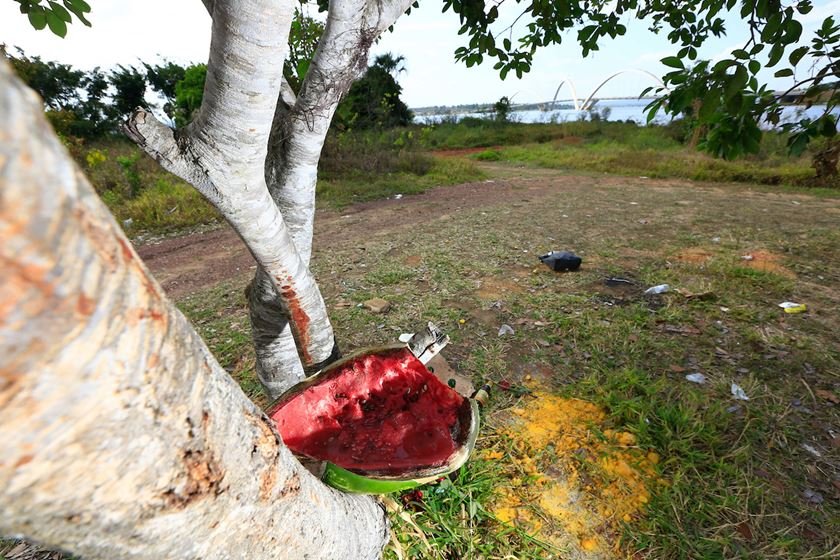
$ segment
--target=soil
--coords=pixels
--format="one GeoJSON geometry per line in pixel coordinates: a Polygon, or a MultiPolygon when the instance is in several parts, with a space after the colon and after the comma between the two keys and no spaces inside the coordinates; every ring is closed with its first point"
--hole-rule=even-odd
{"type": "MultiPolygon", "coordinates": [[[[458,211],[486,206],[527,203],[556,193],[558,189],[580,188],[580,176],[557,176],[547,180],[541,177],[523,177],[516,179],[490,180],[438,188],[419,195],[406,196],[398,200],[389,199],[357,204],[341,211],[319,210],[316,215],[315,228],[315,247],[337,248],[362,243],[365,238],[408,229],[413,225],[436,220],[451,220],[458,211]]],[[[176,299],[227,280],[251,274],[255,267],[254,260],[234,231],[225,225],[216,230],[169,238],[137,246],[137,252],[167,293],[176,299]]],[[[585,177],[590,186],[602,181],[596,178],[585,177]]],[[[407,256],[406,263],[414,263],[418,256],[407,256]]]]}
{"type": "MultiPolygon", "coordinates": [[[[458,213],[465,210],[495,207],[532,208],[536,211],[549,211],[558,200],[591,197],[600,190],[607,196],[618,187],[644,187],[648,196],[655,197],[657,190],[672,194],[678,189],[702,190],[705,197],[718,198],[759,199],[766,203],[785,203],[802,195],[772,194],[708,186],[689,181],[643,179],[603,175],[569,174],[556,170],[520,168],[491,164],[482,164],[495,179],[433,189],[422,194],[362,203],[341,210],[323,209],[317,211],[315,225],[315,260],[319,252],[364,246],[366,240],[408,230],[419,224],[457,219],[458,213]]],[[[214,286],[223,281],[250,276],[255,268],[254,260],[234,231],[228,225],[221,225],[218,229],[169,238],[139,245],[137,251],[165,291],[175,299],[214,286]]],[[[699,263],[708,258],[706,251],[687,251],[677,256],[678,261],[699,263]]],[[[748,266],[780,268],[772,259],[758,258],[748,266]]],[[[419,257],[410,255],[400,258],[412,266],[419,257]]],[[[687,211],[679,220],[690,222],[695,215],[687,211]]],[[[755,255],[765,256],[756,250],[755,255]]]]}

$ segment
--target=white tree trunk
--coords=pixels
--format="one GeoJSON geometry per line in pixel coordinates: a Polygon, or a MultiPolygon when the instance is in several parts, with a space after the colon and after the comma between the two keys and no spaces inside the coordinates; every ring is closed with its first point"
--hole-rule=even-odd
{"type": "MultiPolygon", "coordinates": [[[[296,100],[287,94],[278,101],[266,165],[267,185],[285,220],[301,258],[307,266],[311,258],[318,163],[326,137],[337,106],[352,84],[366,70],[370,45],[411,6],[411,0],[395,0],[376,2],[365,0],[331,0],[325,30],[296,100]]],[[[297,355],[292,352],[292,334],[282,321],[266,321],[280,302],[270,284],[263,281],[259,270],[251,286],[249,299],[252,325],[257,349],[257,369],[266,391],[273,397],[279,396],[275,389],[288,387],[296,381],[288,373],[296,371],[297,355]]]]}
{"type": "Polygon", "coordinates": [[[24,537],[89,558],[149,559],[240,558],[253,560],[291,558],[357,559],[379,557],[388,533],[383,511],[372,499],[342,494],[324,486],[301,467],[283,445],[269,421],[224,372],[185,319],[165,297],[101,202],[49,128],[36,96],[13,77],[8,63],[0,60],[0,442],[0,534],[24,537]]]}
{"type": "Polygon", "coordinates": [[[207,77],[202,105],[197,117],[185,130],[175,132],[154,119],[150,113],[138,109],[127,127],[127,133],[165,168],[194,185],[217,208],[239,234],[269,278],[290,323],[303,365],[315,369],[332,356],[334,336],[322,297],[305,261],[296,250],[292,237],[276,205],[272,202],[265,180],[265,163],[269,136],[282,81],[282,68],[293,9],[292,0],[217,0],[206,3],[214,20],[207,77]]]}

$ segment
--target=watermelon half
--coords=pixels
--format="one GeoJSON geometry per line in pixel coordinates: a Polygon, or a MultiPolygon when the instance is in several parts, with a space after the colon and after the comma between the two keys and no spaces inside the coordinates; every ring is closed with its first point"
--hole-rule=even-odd
{"type": "Polygon", "coordinates": [[[455,471],[464,464],[475,445],[479,424],[478,406],[474,400],[462,396],[442,382],[404,345],[360,352],[334,363],[291,389],[270,407],[267,413],[274,422],[286,445],[304,461],[321,463],[322,479],[331,486],[347,492],[386,493],[415,487],[455,471]]]}

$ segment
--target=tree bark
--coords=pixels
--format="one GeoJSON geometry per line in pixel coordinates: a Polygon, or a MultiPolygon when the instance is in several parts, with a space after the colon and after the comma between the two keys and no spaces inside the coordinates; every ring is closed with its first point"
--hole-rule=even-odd
{"type": "MultiPolygon", "coordinates": [[[[318,164],[331,121],[341,99],[349,90],[352,84],[366,69],[370,47],[379,35],[392,25],[412,4],[409,0],[370,2],[366,0],[331,0],[325,30],[296,100],[286,94],[279,99],[273,125],[266,164],[267,185],[285,220],[301,258],[308,267],[311,258],[318,164]]],[[[262,280],[262,272],[258,270],[249,289],[249,303],[252,328],[257,354],[257,369],[266,392],[273,398],[279,396],[275,389],[292,385],[297,380],[289,377],[289,373],[296,371],[297,355],[292,352],[292,335],[282,320],[266,320],[273,316],[271,310],[279,305],[279,298],[271,285],[262,280]]]]}
{"type": "Polygon", "coordinates": [[[147,111],[137,110],[126,128],[128,135],[167,169],[195,186],[222,214],[238,233],[266,274],[278,295],[278,303],[289,319],[298,352],[304,367],[316,369],[333,355],[334,337],[322,296],[306,262],[296,250],[292,237],[277,207],[272,201],[265,182],[265,163],[269,136],[282,81],[282,64],[288,47],[287,40],[293,10],[291,0],[217,0],[205,3],[212,15],[213,26],[208,70],[202,105],[196,118],[185,130],[175,132],[156,120],[147,111]]]}
{"type": "Polygon", "coordinates": [[[269,420],[225,373],[179,311],[163,295],[122,232],[45,122],[38,98],[15,77],[6,61],[0,61],[0,439],[5,447],[0,463],[0,534],[26,538],[91,559],[241,558],[254,560],[289,558],[378,558],[388,535],[383,510],[371,499],[332,491],[309,474],[284,447],[269,420]]]}

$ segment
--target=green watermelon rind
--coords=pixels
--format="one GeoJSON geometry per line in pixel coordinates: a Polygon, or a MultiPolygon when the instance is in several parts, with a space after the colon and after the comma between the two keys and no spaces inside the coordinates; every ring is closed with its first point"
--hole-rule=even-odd
{"type": "Polygon", "coordinates": [[[407,473],[406,477],[384,476],[373,473],[367,475],[353,472],[326,461],[322,481],[326,484],[341,491],[349,493],[376,494],[386,494],[415,488],[424,484],[432,482],[457,470],[466,463],[475,445],[479,429],[479,408],[477,402],[470,398],[471,418],[471,425],[467,439],[446,465],[432,469],[424,469],[415,473],[416,478],[407,473]]]}

